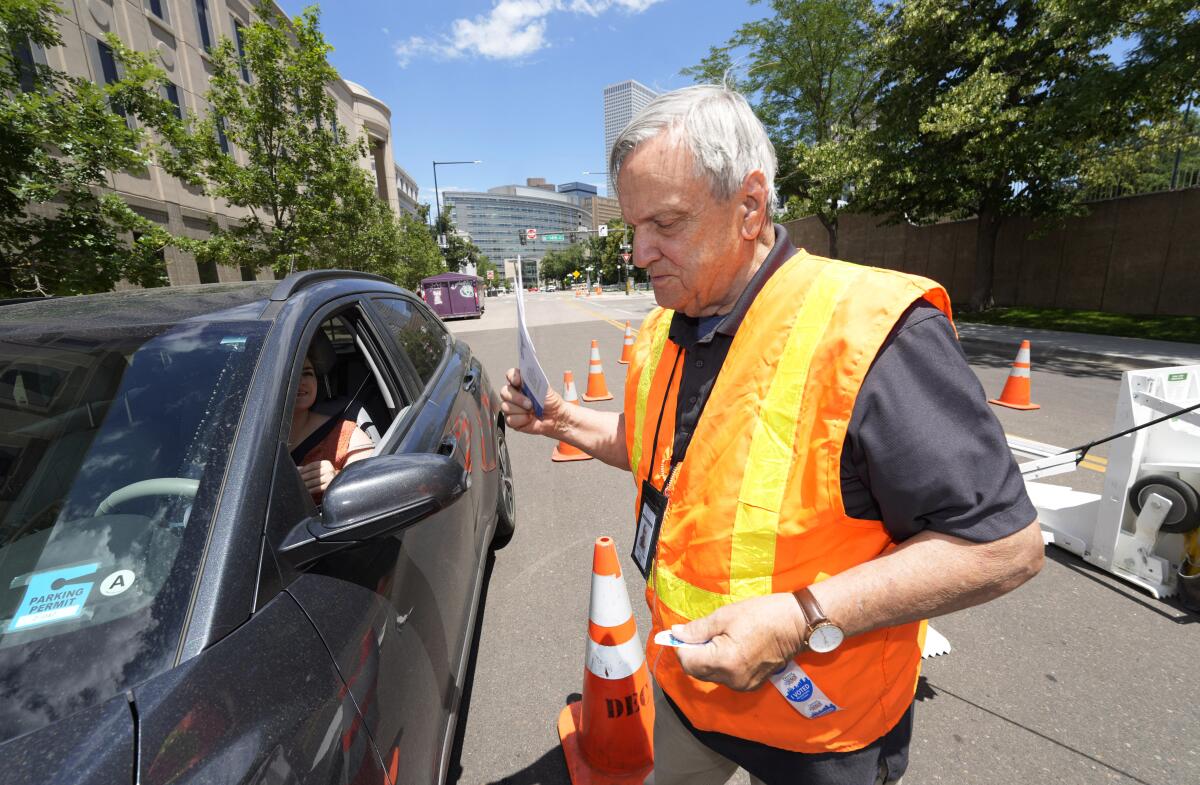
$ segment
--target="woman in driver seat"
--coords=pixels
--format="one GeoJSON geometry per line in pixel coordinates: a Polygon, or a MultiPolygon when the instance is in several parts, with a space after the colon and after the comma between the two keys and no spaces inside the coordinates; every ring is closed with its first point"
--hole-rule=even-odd
{"type": "Polygon", "coordinates": [[[311,411],[316,400],[318,387],[315,365],[311,353],[306,357],[297,391],[293,414],[289,448],[306,488],[319,505],[324,493],[334,478],[349,464],[369,457],[374,447],[370,437],[352,421],[311,411]]]}

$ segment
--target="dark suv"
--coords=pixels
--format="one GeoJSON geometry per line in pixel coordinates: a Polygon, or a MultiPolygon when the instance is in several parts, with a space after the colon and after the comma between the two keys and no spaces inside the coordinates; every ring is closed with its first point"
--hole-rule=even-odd
{"type": "Polygon", "coordinates": [[[438,782],[445,778],[488,554],[513,536],[515,505],[499,402],[479,362],[414,295],[379,277],[320,270],[293,275],[278,283],[215,284],[6,304],[0,307],[0,756],[0,782],[9,783],[365,783],[438,782]],[[375,444],[371,457],[346,466],[315,506],[288,451],[292,415],[305,356],[320,348],[317,411],[356,422],[375,444]]]}

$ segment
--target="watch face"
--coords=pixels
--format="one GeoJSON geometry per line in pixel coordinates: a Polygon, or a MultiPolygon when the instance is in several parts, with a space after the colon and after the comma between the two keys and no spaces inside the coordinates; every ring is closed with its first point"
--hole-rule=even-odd
{"type": "Polygon", "coordinates": [[[843,642],[844,634],[840,628],[832,624],[825,624],[817,627],[812,631],[809,640],[809,648],[816,653],[826,653],[834,650],[843,642]]]}

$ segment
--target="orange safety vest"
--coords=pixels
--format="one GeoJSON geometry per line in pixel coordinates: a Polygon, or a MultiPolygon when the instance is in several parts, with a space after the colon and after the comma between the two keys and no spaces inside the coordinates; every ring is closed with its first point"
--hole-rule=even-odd
{"type": "MultiPolygon", "coordinates": [[[[774,273],[754,300],[736,334],[682,462],[674,472],[647,594],[653,625],[646,652],[657,682],[696,727],[799,752],[853,751],[870,744],[895,726],[912,702],[919,673],[923,621],[852,636],[831,654],[802,653],[795,661],[840,710],[807,720],[769,683],[751,692],[739,692],[685,675],[673,650],[653,644],[654,633],[707,615],[722,606],[755,596],[793,591],[873,559],[895,545],[881,521],[853,519],[844,513],[840,475],[842,445],[861,383],[893,326],[912,303],[924,297],[950,316],[949,296],[937,283],[916,276],[816,257],[801,250],[774,273]]],[[[661,490],[668,479],[680,374],[671,372],[681,349],[666,338],[674,312],[658,308],[646,318],[636,340],[626,382],[625,419],[630,466],[637,489],[646,478],[661,490]],[[661,411],[662,421],[657,447],[653,442],[661,411]]]]}

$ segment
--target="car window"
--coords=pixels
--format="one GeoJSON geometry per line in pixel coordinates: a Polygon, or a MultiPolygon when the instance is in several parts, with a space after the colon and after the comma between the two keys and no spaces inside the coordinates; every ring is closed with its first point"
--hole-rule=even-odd
{"type": "Polygon", "coordinates": [[[419,375],[422,385],[429,385],[450,344],[449,334],[439,320],[431,316],[420,307],[408,300],[400,298],[375,298],[374,302],[386,327],[400,348],[405,353],[419,375]]]}
{"type": "Polygon", "coordinates": [[[198,323],[65,333],[0,335],[0,593],[0,682],[7,698],[0,702],[0,740],[63,712],[102,700],[172,664],[231,445],[266,331],[262,323],[198,323]]]}

